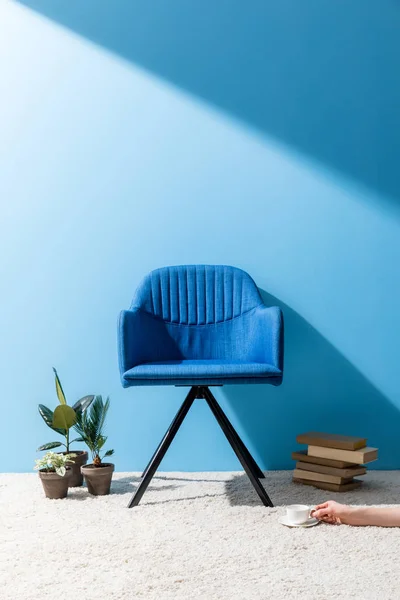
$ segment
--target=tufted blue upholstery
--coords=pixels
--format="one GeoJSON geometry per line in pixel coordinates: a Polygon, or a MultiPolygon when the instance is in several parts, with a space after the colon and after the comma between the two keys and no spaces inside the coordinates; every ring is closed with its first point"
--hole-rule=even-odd
{"type": "Polygon", "coordinates": [[[235,318],[262,304],[262,301],[257,288],[248,274],[237,268],[222,266],[192,265],[190,266],[168,267],[155,270],[145,277],[137,291],[132,303],[131,309],[139,308],[168,322],[186,325],[201,325],[218,323],[235,318]]]}
{"type": "Polygon", "coordinates": [[[119,360],[122,386],[179,384],[200,385],[246,383],[268,383],[280,385],[283,373],[283,323],[281,310],[277,307],[265,308],[255,283],[248,274],[239,269],[228,266],[190,265],[157,269],[145,277],[136,292],[130,310],[121,312],[119,326],[119,360]]]}

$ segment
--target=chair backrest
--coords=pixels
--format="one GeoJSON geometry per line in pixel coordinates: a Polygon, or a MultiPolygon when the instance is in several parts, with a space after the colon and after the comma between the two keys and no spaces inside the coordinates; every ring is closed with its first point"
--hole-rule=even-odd
{"type": "Polygon", "coordinates": [[[168,323],[173,323],[183,325],[210,325],[231,320],[248,312],[263,303],[257,287],[253,280],[245,271],[231,266],[215,265],[183,265],[156,269],[148,274],[139,286],[132,302],[131,308],[138,308],[168,323]]]}

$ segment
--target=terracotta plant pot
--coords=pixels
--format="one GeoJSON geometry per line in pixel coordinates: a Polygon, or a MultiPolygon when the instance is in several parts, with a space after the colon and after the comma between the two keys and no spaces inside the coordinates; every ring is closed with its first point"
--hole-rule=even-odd
{"type": "Polygon", "coordinates": [[[54,472],[39,471],[39,476],[41,480],[46,497],[52,499],[57,499],[66,498],[68,491],[68,483],[72,473],[71,467],[67,467],[66,473],[63,477],[54,472]]]}
{"type": "MultiPolygon", "coordinates": [[[[87,463],[88,457],[88,453],[85,451],[76,451],[72,450],[68,453],[76,454],[76,456],[73,460],[74,462],[69,464],[72,472],[72,473],[69,479],[68,487],[77,487],[83,485],[83,476],[81,472],[81,467],[87,463]]],[[[67,454],[65,451],[59,454],[67,454]]]]}
{"type": "Polygon", "coordinates": [[[81,471],[84,477],[90,494],[95,495],[108,495],[110,491],[110,487],[115,464],[109,463],[103,463],[101,467],[96,467],[92,464],[81,467],[81,471]]]}

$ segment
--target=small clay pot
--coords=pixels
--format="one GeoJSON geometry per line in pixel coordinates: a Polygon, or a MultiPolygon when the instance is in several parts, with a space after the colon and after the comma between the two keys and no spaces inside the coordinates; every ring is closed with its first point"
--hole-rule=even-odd
{"type": "Polygon", "coordinates": [[[66,497],[68,492],[68,483],[72,473],[71,467],[67,467],[65,475],[63,476],[58,475],[56,472],[46,472],[39,469],[39,476],[41,480],[46,497],[52,499],[61,499],[66,497]]]}
{"type": "MultiPolygon", "coordinates": [[[[68,487],[77,487],[83,485],[83,477],[81,471],[81,467],[87,463],[88,457],[88,453],[85,451],[78,451],[70,450],[69,454],[76,454],[75,458],[70,460],[75,462],[68,463],[71,469],[72,473],[69,479],[68,487]]],[[[68,452],[63,452],[59,453],[64,455],[68,452]]]]}
{"type": "Polygon", "coordinates": [[[104,463],[98,467],[92,464],[81,467],[81,471],[85,479],[89,493],[93,495],[108,495],[110,491],[110,487],[115,464],[109,463],[104,463]]]}

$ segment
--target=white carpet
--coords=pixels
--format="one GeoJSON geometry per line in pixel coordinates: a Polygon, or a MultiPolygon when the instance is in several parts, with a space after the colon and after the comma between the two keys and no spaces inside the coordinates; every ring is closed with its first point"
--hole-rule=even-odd
{"type": "Polygon", "coordinates": [[[278,523],[284,505],[297,502],[312,504],[331,498],[355,504],[395,504],[400,502],[400,472],[369,472],[364,489],[344,494],[324,493],[313,488],[291,483],[289,472],[272,472],[263,480],[277,508],[267,509],[261,506],[246,477],[241,473],[162,473],[154,479],[140,506],[130,510],[125,507],[138,475],[116,474],[110,497],[89,497],[85,488],[73,490],[67,500],[49,501],[44,496],[36,474],[0,474],[0,596],[2,600],[68,600],[93,598],[109,600],[143,598],[147,600],[190,599],[252,599],[281,599],[328,600],[333,599],[394,600],[400,598],[400,529],[359,528],[321,524],[310,529],[288,529],[278,523]]]}

